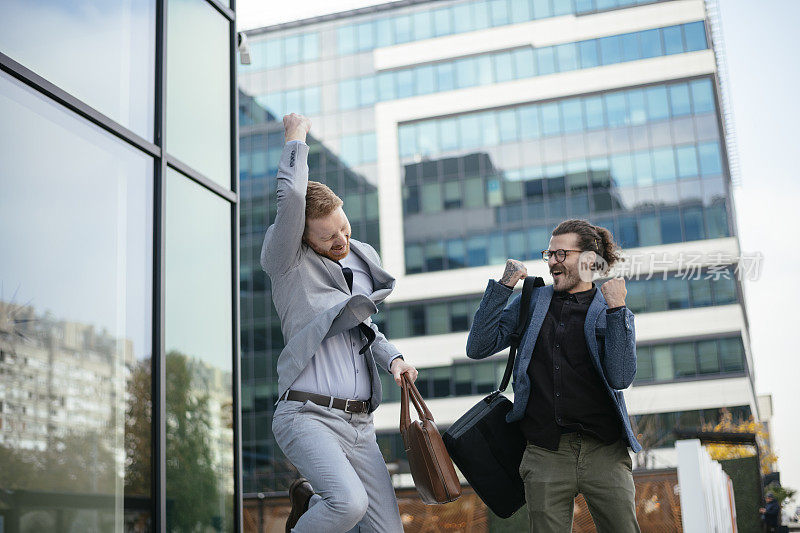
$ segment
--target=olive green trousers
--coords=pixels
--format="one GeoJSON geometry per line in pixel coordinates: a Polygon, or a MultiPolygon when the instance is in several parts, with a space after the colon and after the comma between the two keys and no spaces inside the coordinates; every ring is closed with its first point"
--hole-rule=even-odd
{"type": "Polygon", "coordinates": [[[520,473],[524,483],[531,533],[569,533],[572,529],[575,496],[583,494],[596,527],[599,533],[640,533],[635,511],[635,489],[632,474],[632,465],[627,446],[620,440],[608,445],[583,433],[568,433],[561,436],[557,451],[552,451],[529,443],[525,450],[520,467],[520,473]]]}

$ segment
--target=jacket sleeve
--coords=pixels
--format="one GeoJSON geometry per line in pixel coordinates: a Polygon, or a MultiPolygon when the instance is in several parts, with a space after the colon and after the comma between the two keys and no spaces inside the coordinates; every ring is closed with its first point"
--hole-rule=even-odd
{"type": "Polygon", "coordinates": [[[383,368],[388,372],[390,369],[391,362],[398,357],[402,357],[402,354],[396,346],[386,339],[383,333],[379,331],[378,327],[370,320],[368,324],[375,333],[376,337],[371,347],[373,355],[377,364],[383,368]]]}
{"type": "Polygon", "coordinates": [[[622,307],[606,314],[605,357],[602,362],[604,371],[609,384],[613,388],[619,390],[625,389],[630,386],[634,379],[636,371],[636,352],[634,314],[626,307],[622,307]]]}
{"type": "Polygon", "coordinates": [[[509,303],[509,297],[513,293],[511,289],[494,280],[489,280],[486,290],[474,317],[467,341],[466,352],[467,356],[473,359],[481,359],[494,354],[506,348],[510,345],[509,335],[516,329],[519,316],[520,295],[515,296],[509,303]]]}
{"type": "Polygon", "coordinates": [[[308,181],[308,170],[307,159],[309,148],[303,141],[291,141],[284,146],[278,168],[277,179],[277,212],[274,223],[268,229],[262,247],[260,261],[262,268],[269,274],[283,274],[298,262],[302,245],[302,238],[305,227],[305,199],[308,181]]]}

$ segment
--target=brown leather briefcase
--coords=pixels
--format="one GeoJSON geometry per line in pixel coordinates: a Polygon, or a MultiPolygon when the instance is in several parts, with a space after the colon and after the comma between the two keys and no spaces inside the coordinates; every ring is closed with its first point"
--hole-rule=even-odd
{"type": "Polygon", "coordinates": [[[450,457],[445,447],[432,415],[414,384],[406,374],[402,374],[400,429],[413,479],[422,501],[427,504],[441,504],[453,501],[461,496],[461,486],[450,457]],[[420,421],[411,421],[409,410],[409,398],[416,408],[420,421]]]}

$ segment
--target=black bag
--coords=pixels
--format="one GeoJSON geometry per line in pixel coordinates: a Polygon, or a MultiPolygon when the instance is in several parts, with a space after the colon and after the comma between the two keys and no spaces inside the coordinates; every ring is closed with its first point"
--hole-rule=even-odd
{"type": "Polygon", "coordinates": [[[495,514],[502,518],[508,518],[525,503],[524,488],[519,469],[526,442],[517,423],[506,423],[506,417],[513,405],[503,394],[510,380],[518,347],[529,317],[530,300],[533,289],[545,285],[541,277],[529,278],[524,280],[518,325],[510,340],[510,348],[507,365],[500,387],[475,405],[443,434],[443,441],[453,461],[461,471],[476,493],[495,514]]]}

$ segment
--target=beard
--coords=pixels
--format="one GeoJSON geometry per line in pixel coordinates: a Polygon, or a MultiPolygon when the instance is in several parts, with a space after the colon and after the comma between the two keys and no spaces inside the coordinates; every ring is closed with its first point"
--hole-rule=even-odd
{"type": "Polygon", "coordinates": [[[349,253],[349,240],[341,250],[327,249],[322,249],[317,247],[310,243],[307,243],[316,253],[331,260],[336,262],[340,261],[346,257],[349,253]]]}
{"type": "Polygon", "coordinates": [[[576,287],[581,281],[581,279],[578,273],[571,269],[561,268],[562,274],[554,277],[554,290],[559,291],[569,291],[576,287]]]}

